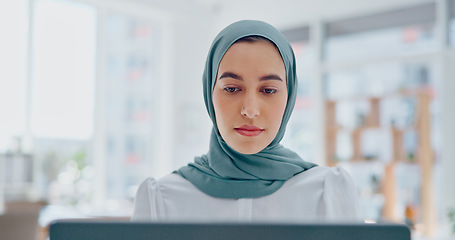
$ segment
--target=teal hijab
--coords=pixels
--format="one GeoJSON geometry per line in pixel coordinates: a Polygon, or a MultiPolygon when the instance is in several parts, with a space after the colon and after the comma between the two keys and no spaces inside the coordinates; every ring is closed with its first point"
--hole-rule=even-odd
{"type": "Polygon", "coordinates": [[[286,126],[293,110],[296,98],[297,86],[295,59],[291,46],[284,36],[274,27],[261,21],[245,20],[231,24],[219,33],[215,39],[209,51],[203,76],[203,88],[205,104],[213,125],[210,141],[210,148],[207,154],[195,158],[193,162],[175,172],[191,182],[195,186],[203,192],[211,196],[221,198],[255,198],[265,196],[275,192],[290,178],[317,165],[304,161],[295,153],[279,144],[284,135],[286,126]],[[239,39],[248,36],[260,36],[268,39],[276,45],[281,55],[286,68],[288,96],[287,104],[279,131],[273,141],[263,150],[255,154],[242,154],[231,148],[222,138],[217,127],[212,99],[212,94],[216,79],[219,63],[229,47],[239,39]]]}

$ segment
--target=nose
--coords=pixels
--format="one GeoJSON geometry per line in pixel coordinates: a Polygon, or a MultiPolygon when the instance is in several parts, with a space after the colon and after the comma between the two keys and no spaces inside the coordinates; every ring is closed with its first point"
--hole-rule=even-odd
{"type": "Polygon", "coordinates": [[[260,115],[260,104],[259,99],[256,98],[258,97],[253,95],[255,94],[250,94],[247,96],[245,96],[245,100],[243,101],[243,105],[241,109],[241,114],[246,117],[251,119],[260,115]]]}

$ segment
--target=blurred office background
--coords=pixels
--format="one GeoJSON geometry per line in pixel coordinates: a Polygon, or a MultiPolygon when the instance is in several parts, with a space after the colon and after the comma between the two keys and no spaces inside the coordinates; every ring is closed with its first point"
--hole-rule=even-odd
{"type": "Polygon", "coordinates": [[[218,0],[115,0],[1,0],[0,5],[0,226],[0,235],[9,229],[3,219],[17,212],[30,211],[38,230],[37,238],[43,238],[49,221],[62,218],[104,217],[126,219],[130,216],[136,188],[147,177],[159,178],[192,161],[193,157],[207,152],[211,125],[203,102],[201,78],[207,52],[215,35],[228,24],[241,19],[256,19],[268,22],[280,29],[292,44],[298,63],[299,95],[283,144],[295,150],[306,160],[329,166],[341,164],[350,172],[357,184],[364,219],[373,222],[386,221],[405,222],[414,229],[414,239],[450,239],[455,235],[455,77],[455,0],[391,0],[373,1],[351,0],[224,1],[218,0]]]}

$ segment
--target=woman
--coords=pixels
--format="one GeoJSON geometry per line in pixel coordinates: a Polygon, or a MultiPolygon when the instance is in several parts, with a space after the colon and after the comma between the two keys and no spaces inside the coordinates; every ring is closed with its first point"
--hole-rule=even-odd
{"type": "Polygon", "coordinates": [[[296,99],[297,83],[294,54],[288,42],[280,32],[269,24],[258,21],[241,21],[232,24],[219,33],[213,43],[209,52],[203,76],[203,88],[206,107],[213,124],[209,153],[200,157],[196,157],[194,162],[157,181],[151,178],[145,180],[138,188],[132,221],[199,221],[312,221],[358,219],[358,207],[355,187],[349,175],[340,167],[331,168],[323,167],[304,161],[295,153],[279,144],[283,136],[296,99]]]}

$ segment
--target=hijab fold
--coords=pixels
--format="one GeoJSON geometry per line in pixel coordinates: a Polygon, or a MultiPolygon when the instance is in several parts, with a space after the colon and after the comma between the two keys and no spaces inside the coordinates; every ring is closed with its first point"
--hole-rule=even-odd
{"type": "Polygon", "coordinates": [[[231,24],[220,32],[215,39],[209,51],[203,76],[203,88],[205,105],[213,124],[210,140],[210,147],[207,154],[195,158],[194,162],[181,168],[175,172],[188,180],[201,191],[213,197],[226,198],[255,198],[265,196],[275,192],[290,178],[317,165],[304,161],[295,153],[279,144],[284,135],[287,123],[291,115],[296,100],[297,84],[295,58],[291,46],[284,36],[274,27],[264,22],[251,20],[245,20],[231,24]],[[286,68],[288,97],[286,107],[279,131],[271,143],[263,150],[255,154],[242,154],[230,147],[222,138],[217,127],[212,99],[213,88],[215,84],[218,67],[222,58],[231,45],[239,39],[248,36],[261,36],[271,41],[278,48],[286,68]]]}

